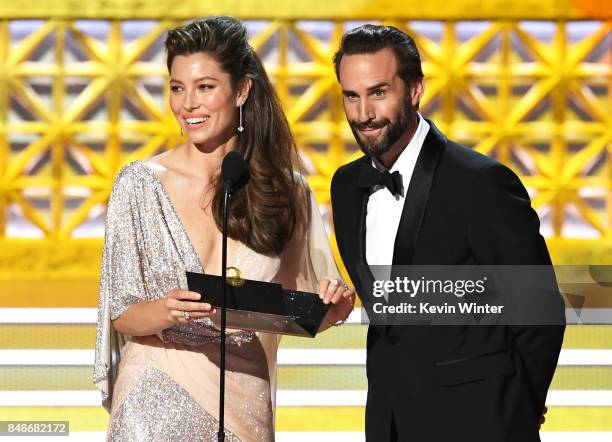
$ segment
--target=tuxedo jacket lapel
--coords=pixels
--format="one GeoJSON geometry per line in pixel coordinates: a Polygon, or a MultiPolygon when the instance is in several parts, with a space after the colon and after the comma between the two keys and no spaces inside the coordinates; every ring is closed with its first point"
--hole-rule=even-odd
{"type": "Polygon", "coordinates": [[[365,191],[361,198],[360,207],[358,238],[357,244],[359,260],[358,269],[359,274],[366,288],[368,294],[372,287],[374,278],[366,258],[366,223],[367,205],[369,198],[369,193],[365,191]]]}
{"type": "Polygon", "coordinates": [[[359,277],[363,284],[364,293],[370,293],[374,278],[367,261],[366,254],[366,222],[367,208],[370,192],[370,187],[364,187],[362,183],[369,172],[374,171],[369,157],[364,157],[360,165],[359,176],[357,184],[357,188],[358,196],[354,207],[358,208],[356,228],[355,234],[357,239],[356,243],[358,260],[357,265],[357,270],[359,277]]]}
{"type": "Polygon", "coordinates": [[[427,120],[430,127],[418,158],[405,196],[405,200],[394,244],[393,265],[407,265],[411,264],[414,256],[416,243],[420,232],[428,202],[430,192],[436,169],[446,144],[446,139],[431,121],[427,120]]]}
{"type": "Polygon", "coordinates": [[[367,205],[370,192],[370,188],[363,185],[363,180],[372,169],[370,157],[361,157],[344,170],[345,174],[341,182],[335,186],[332,181],[332,202],[334,214],[334,222],[337,240],[340,251],[349,274],[365,308],[371,303],[371,292],[374,278],[366,260],[366,223],[367,205]]]}
{"type": "MultiPolygon", "coordinates": [[[[404,205],[395,239],[392,264],[395,266],[412,264],[415,253],[416,244],[418,239],[429,200],[430,191],[438,164],[445,147],[446,139],[437,129],[432,122],[428,121],[430,128],[423,144],[405,195],[404,205]]],[[[386,323],[385,334],[391,337],[393,328],[395,316],[389,316],[386,323]]],[[[395,271],[391,271],[391,280],[400,275],[395,271]]]]}

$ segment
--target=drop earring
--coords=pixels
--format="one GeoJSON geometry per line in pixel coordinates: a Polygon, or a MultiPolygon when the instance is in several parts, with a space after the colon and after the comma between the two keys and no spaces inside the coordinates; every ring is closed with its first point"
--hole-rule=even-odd
{"type": "Polygon", "coordinates": [[[237,129],[241,134],[244,130],[243,123],[243,106],[244,102],[242,102],[239,107],[239,125],[237,129]]]}
{"type": "Polygon", "coordinates": [[[180,135],[182,138],[184,134],[183,133],[183,129],[181,125],[180,130],[180,135]]]}

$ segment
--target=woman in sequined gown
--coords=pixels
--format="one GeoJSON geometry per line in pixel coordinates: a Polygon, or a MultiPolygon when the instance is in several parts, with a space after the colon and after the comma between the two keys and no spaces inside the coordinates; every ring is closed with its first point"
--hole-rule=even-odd
{"type": "MultiPolygon", "coordinates": [[[[325,302],[333,303],[323,327],[346,318],[353,307],[354,292],[338,281],[339,276],[316,204],[304,180],[294,172],[297,155],[289,127],[259,58],[248,44],[245,28],[236,20],[228,17],[212,17],[170,30],[165,44],[170,78],[170,108],[189,141],[146,161],[134,161],[123,168],[115,179],[108,207],[101,276],[94,381],[103,394],[103,403],[111,412],[108,441],[217,441],[219,378],[219,331],[209,316],[218,313],[207,304],[194,301],[200,296],[187,290],[185,271],[220,274],[221,255],[220,210],[221,187],[219,177],[221,160],[230,149],[242,153],[252,169],[251,181],[233,197],[229,219],[228,263],[249,279],[280,282],[284,287],[320,293],[325,302]],[[113,350],[121,346],[120,363],[113,350]]],[[[274,441],[274,412],[277,335],[230,329],[227,341],[225,423],[226,441],[274,441]]]]}

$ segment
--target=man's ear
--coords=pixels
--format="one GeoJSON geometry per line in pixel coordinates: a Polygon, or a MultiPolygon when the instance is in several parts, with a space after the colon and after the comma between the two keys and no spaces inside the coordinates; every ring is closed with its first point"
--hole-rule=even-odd
{"type": "Polygon", "coordinates": [[[424,79],[422,78],[413,82],[410,89],[411,97],[411,102],[414,108],[418,110],[419,103],[424,93],[424,79]]]}
{"type": "Polygon", "coordinates": [[[237,100],[236,105],[239,106],[245,102],[248,97],[252,83],[252,79],[249,77],[245,77],[241,82],[238,89],[237,100]]]}

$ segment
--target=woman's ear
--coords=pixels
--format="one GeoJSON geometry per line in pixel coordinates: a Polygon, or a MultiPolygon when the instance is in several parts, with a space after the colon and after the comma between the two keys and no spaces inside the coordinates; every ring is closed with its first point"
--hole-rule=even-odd
{"type": "Polygon", "coordinates": [[[252,83],[252,79],[249,77],[245,77],[241,82],[238,89],[237,100],[236,105],[239,106],[244,103],[247,99],[250,92],[250,90],[252,83]]]}

